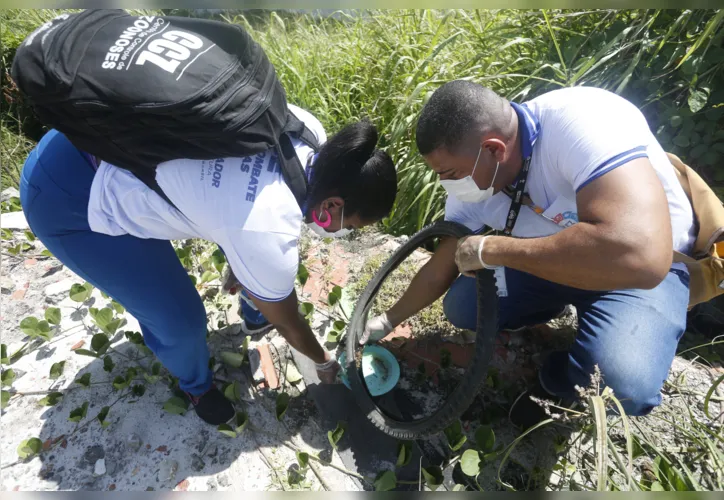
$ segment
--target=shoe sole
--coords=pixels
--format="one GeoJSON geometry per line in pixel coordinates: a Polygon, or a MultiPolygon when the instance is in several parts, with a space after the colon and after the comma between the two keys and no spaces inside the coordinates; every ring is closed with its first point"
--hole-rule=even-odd
{"type": "Polygon", "coordinates": [[[241,331],[247,336],[253,336],[267,333],[275,327],[271,324],[265,326],[261,328],[253,329],[249,329],[244,321],[242,321],[241,326],[241,331]]]}

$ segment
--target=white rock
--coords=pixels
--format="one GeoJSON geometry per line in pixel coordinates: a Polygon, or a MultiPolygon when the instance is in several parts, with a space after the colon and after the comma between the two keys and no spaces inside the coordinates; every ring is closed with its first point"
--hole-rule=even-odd
{"type": "Polygon", "coordinates": [[[158,481],[163,482],[170,481],[174,479],[178,468],[178,462],[174,460],[164,460],[160,465],[158,476],[158,481]]]}
{"type": "Polygon", "coordinates": [[[1,192],[0,195],[0,202],[4,202],[9,200],[10,198],[15,197],[19,197],[19,192],[16,188],[12,187],[9,187],[1,192]]]}
{"type": "Polygon", "coordinates": [[[259,351],[255,348],[249,349],[248,354],[251,369],[253,376],[254,382],[260,382],[265,380],[265,377],[261,368],[261,364],[260,355],[259,351]]]}
{"type": "Polygon", "coordinates": [[[24,214],[21,210],[16,212],[4,213],[0,218],[0,227],[9,229],[24,230],[30,229],[24,214]]]}
{"type": "Polygon", "coordinates": [[[106,472],[106,468],[105,461],[104,459],[100,459],[96,461],[94,468],[94,473],[96,476],[100,476],[105,474],[106,472]]]}

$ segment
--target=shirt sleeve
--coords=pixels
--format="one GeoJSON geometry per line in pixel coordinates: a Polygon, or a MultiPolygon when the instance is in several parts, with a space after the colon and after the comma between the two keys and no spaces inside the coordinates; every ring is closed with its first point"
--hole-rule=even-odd
{"type": "Polygon", "coordinates": [[[633,104],[616,95],[604,95],[598,102],[590,103],[585,106],[571,106],[560,109],[554,122],[555,126],[547,128],[543,126],[544,133],[556,135],[548,138],[559,145],[556,149],[557,165],[561,174],[573,187],[576,192],[595,180],[618,167],[638,158],[648,157],[647,147],[651,139],[651,132],[643,115],[633,104]]]}
{"type": "Polygon", "coordinates": [[[482,204],[466,203],[458,200],[452,196],[448,195],[445,207],[445,215],[444,220],[461,224],[465,226],[473,232],[478,233],[482,232],[486,224],[483,220],[483,216],[484,212],[482,204]]]}
{"type": "Polygon", "coordinates": [[[303,122],[306,126],[315,136],[320,145],[324,144],[327,140],[327,135],[320,121],[313,115],[309,112],[295,105],[288,103],[288,108],[297,118],[303,122]]]}
{"type": "Polygon", "coordinates": [[[234,274],[249,294],[258,299],[267,302],[277,302],[285,299],[291,295],[293,291],[298,268],[298,253],[297,240],[294,236],[276,232],[262,232],[243,230],[237,230],[233,232],[226,230],[218,230],[215,235],[215,240],[222,249],[234,274]]]}

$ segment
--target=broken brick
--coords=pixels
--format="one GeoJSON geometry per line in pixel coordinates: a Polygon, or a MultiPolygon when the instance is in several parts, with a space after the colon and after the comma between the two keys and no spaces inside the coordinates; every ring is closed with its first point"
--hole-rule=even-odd
{"type": "Polygon", "coordinates": [[[27,258],[24,262],[25,267],[28,268],[36,265],[38,261],[36,259],[32,258],[28,259],[27,258]]]}
{"type": "Polygon", "coordinates": [[[75,344],[71,347],[71,350],[74,351],[81,348],[85,343],[85,341],[83,340],[81,340],[75,344]]]}
{"type": "Polygon", "coordinates": [[[189,481],[186,479],[184,479],[177,484],[175,490],[181,491],[185,491],[188,489],[189,485],[189,481]]]}
{"type": "Polygon", "coordinates": [[[165,453],[169,450],[168,449],[166,445],[162,445],[162,446],[157,447],[155,451],[165,453]]]}
{"type": "Polygon", "coordinates": [[[22,300],[24,297],[26,293],[26,289],[19,289],[21,290],[16,290],[10,297],[14,300],[22,300]]]}
{"type": "Polygon", "coordinates": [[[116,489],[116,485],[115,484],[111,484],[109,487],[109,491],[114,491],[116,489]]]}
{"type": "Polygon", "coordinates": [[[277,389],[280,385],[269,346],[269,344],[265,343],[257,347],[260,357],[262,372],[264,373],[265,379],[271,389],[277,389]]]}

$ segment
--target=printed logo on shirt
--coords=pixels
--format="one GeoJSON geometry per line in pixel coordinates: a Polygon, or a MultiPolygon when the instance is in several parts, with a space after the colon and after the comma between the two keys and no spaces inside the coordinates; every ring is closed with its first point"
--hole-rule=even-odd
{"type": "Polygon", "coordinates": [[[563,227],[569,227],[579,222],[578,221],[577,212],[567,211],[560,213],[556,214],[551,220],[557,224],[563,227]]]}
{"type": "Polygon", "coordinates": [[[223,163],[225,159],[221,158],[214,161],[213,168],[209,174],[212,180],[212,186],[217,188],[220,187],[222,172],[224,167],[223,163]]]}
{"type": "Polygon", "coordinates": [[[251,173],[249,183],[247,187],[246,200],[250,202],[254,202],[256,197],[259,180],[259,176],[261,175],[263,162],[267,153],[263,152],[258,154],[254,158],[254,162],[251,168],[251,173]]]}

